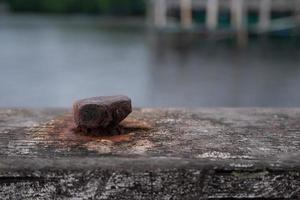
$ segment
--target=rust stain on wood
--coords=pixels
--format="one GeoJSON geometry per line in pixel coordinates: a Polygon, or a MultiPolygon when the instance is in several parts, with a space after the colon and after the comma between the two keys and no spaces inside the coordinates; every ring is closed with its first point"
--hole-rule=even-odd
{"type": "Polygon", "coordinates": [[[127,143],[134,142],[139,133],[152,129],[153,127],[152,125],[144,121],[132,118],[132,117],[126,119],[120,123],[119,129],[121,129],[121,134],[111,135],[110,133],[106,134],[100,134],[96,133],[87,134],[78,130],[76,125],[71,114],[66,114],[38,126],[37,126],[31,130],[33,137],[43,143],[49,144],[61,148],[67,148],[76,146],[80,146],[85,148],[89,150],[94,149],[96,145],[108,146],[117,145],[121,143],[127,143]]]}

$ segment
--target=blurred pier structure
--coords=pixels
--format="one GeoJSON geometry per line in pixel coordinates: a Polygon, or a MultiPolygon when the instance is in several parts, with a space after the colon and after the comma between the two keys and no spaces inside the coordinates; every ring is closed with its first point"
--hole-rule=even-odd
{"type": "Polygon", "coordinates": [[[300,0],[149,0],[148,7],[148,20],[150,25],[153,29],[168,32],[184,32],[209,33],[212,35],[222,34],[220,35],[236,35],[239,44],[247,43],[248,34],[263,34],[291,30],[297,30],[300,23],[300,0]],[[224,18],[226,18],[228,24],[224,26],[224,18]]]}

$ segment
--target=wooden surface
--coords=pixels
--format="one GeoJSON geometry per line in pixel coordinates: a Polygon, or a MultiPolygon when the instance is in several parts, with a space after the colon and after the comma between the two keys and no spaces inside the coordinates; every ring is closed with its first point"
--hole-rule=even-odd
{"type": "Polygon", "coordinates": [[[300,199],[300,109],[270,109],[254,108],[232,109],[228,108],[204,109],[137,109],[122,123],[124,134],[111,136],[86,135],[75,131],[71,112],[67,109],[6,109],[2,108],[0,112],[0,193],[1,199],[149,199],[191,199],[214,198],[248,198],[252,197],[300,199]]]}

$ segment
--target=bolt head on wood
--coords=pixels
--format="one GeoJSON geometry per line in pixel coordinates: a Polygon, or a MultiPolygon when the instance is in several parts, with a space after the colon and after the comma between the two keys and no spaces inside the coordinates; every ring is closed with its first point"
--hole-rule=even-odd
{"type": "Polygon", "coordinates": [[[80,100],[75,102],[73,106],[74,119],[77,126],[85,130],[101,128],[113,128],[115,127],[132,112],[131,100],[129,97],[121,95],[114,96],[102,96],[89,98],[80,100]]]}

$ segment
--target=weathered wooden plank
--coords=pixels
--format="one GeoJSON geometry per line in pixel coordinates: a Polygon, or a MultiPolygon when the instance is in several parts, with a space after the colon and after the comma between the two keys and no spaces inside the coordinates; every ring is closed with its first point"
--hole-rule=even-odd
{"type": "Polygon", "coordinates": [[[232,109],[228,108],[206,109],[155,109],[141,108],[136,110],[122,123],[126,134],[111,136],[88,136],[75,131],[71,112],[67,109],[0,109],[0,195],[1,199],[115,199],[187,199],[220,198],[300,198],[300,109],[270,109],[254,108],[232,109]]]}

